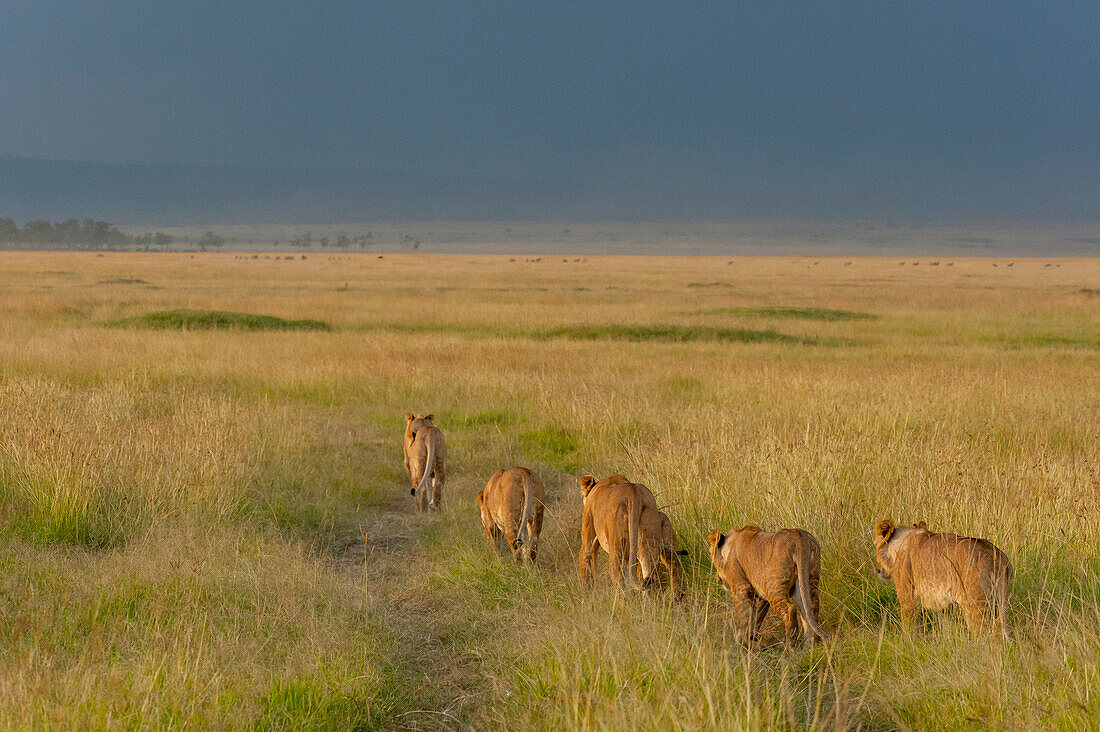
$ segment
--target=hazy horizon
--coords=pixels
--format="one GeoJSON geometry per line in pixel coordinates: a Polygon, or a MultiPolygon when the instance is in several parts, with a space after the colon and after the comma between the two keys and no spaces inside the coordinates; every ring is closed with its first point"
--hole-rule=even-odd
{"type": "Polygon", "coordinates": [[[869,219],[874,220],[1098,220],[1100,214],[1100,6],[1086,2],[887,6],[864,3],[746,6],[614,2],[595,6],[492,3],[374,5],[344,1],[317,7],[284,2],[198,3],[165,6],[108,1],[69,5],[22,1],[0,8],[0,97],[9,101],[0,121],[0,217],[94,217],[146,223],[333,221],[373,218],[535,220],[869,219]]]}

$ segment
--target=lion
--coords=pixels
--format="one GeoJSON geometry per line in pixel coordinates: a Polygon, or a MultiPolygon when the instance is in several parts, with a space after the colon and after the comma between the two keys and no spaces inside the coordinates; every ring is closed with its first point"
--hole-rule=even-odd
{"type": "Polygon", "coordinates": [[[992,543],[983,539],[931,532],[923,521],[911,526],[898,527],[890,520],[882,520],[875,527],[875,557],[877,574],[882,581],[893,580],[899,602],[902,621],[910,628],[914,620],[917,600],[926,609],[939,612],[954,604],[960,605],[969,630],[976,635],[996,624],[1004,638],[1008,638],[1006,611],[1013,568],[1006,555],[992,543]]]}
{"type": "Polygon", "coordinates": [[[411,478],[412,472],[410,464],[410,457],[412,453],[412,446],[415,439],[416,431],[427,423],[430,424],[435,415],[429,415],[422,417],[418,417],[411,413],[405,413],[406,427],[403,443],[403,464],[405,473],[411,478]]]}
{"type": "Polygon", "coordinates": [[[405,415],[407,424],[404,440],[404,464],[412,485],[410,493],[415,497],[418,511],[423,512],[431,508],[437,509],[441,506],[442,492],[445,476],[446,447],[442,432],[432,422],[434,415],[418,417],[410,413],[405,415]],[[431,495],[429,500],[428,491],[429,481],[431,485],[431,495]]]}
{"type": "Polygon", "coordinates": [[[720,580],[733,596],[739,632],[742,642],[750,646],[756,643],[761,625],[769,610],[773,609],[783,621],[787,643],[792,642],[800,628],[808,643],[817,638],[828,642],[829,637],[816,620],[819,608],[820,547],[813,535],[801,529],[786,529],[766,533],[753,524],[726,534],[714,529],[708,533],[710,555],[720,580]]]}
{"type": "Polygon", "coordinates": [[[615,581],[636,583],[647,589],[652,586],[658,564],[663,564],[669,569],[671,589],[674,597],[680,598],[680,570],[678,556],[687,553],[676,551],[671,522],[658,508],[652,492],[644,485],[631,482],[623,476],[617,474],[600,481],[587,474],[578,479],[583,491],[582,525],[578,569],[581,581],[590,581],[595,567],[598,546],[608,553],[610,574],[615,581]]]}
{"type": "Polygon", "coordinates": [[[543,521],[545,491],[542,482],[532,471],[522,467],[497,470],[490,478],[485,487],[477,496],[481,512],[486,544],[491,549],[499,548],[499,542],[502,535],[511,550],[514,561],[521,562],[525,551],[527,560],[534,563],[537,555],[537,545],[543,521]]]}

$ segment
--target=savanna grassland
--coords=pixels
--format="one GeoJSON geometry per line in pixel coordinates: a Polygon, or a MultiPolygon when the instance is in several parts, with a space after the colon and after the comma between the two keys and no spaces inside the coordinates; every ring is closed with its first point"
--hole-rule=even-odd
{"type": "Polygon", "coordinates": [[[550,257],[384,255],[288,256],[7,253],[0,255],[0,716],[8,727],[407,729],[1090,728],[1100,721],[1100,259],[1058,259],[770,258],[550,257]],[[884,517],[992,539],[1016,565],[1008,642],[970,638],[959,615],[927,616],[911,634],[900,629],[894,589],[876,580],[871,560],[873,524],[884,517]],[[762,648],[749,653],[738,644],[731,609],[706,557],[706,531],[748,524],[809,529],[822,543],[822,620],[835,642],[785,650],[779,623],[769,618],[762,648]],[[581,473],[622,473],[653,488],[685,546],[686,600],[679,604],[576,582],[581,473]],[[475,496],[494,469],[519,464],[534,468],[548,488],[538,568],[517,567],[485,550],[475,496]],[[449,444],[443,511],[416,516],[400,462],[404,412],[433,413],[449,444]],[[274,316],[295,323],[197,311],[274,316]]]}

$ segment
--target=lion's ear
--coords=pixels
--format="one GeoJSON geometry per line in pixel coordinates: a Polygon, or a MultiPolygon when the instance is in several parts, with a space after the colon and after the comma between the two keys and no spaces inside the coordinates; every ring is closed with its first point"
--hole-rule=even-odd
{"type": "Polygon", "coordinates": [[[708,542],[713,550],[717,546],[719,545],[724,538],[720,530],[715,529],[708,532],[708,542]]]}
{"type": "Polygon", "coordinates": [[[577,481],[581,487],[586,497],[588,493],[597,481],[592,475],[585,474],[577,481]]]}
{"type": "Polygon", "coordinates": [[[928,530],[928,526],[927,522],[922,520],[915,524],[914,525],[915,528],[928,530]]]}
{"type": "Polygon", "coordinates": [[[404,415],[407,422],[411,421],[415,418],[414,414],[410,413],[407,413],[404,415]]]}
{"type": "Polygon", "coordinates": [[[887,542],[895,532],[895,525],[891,520],[887,519],[879,522],[875,528],[875,533],[881,542],[887,542]]]}
{"type": "Polygon", "coordinates": [[[425,417],[424,418],[425,420],[432,421],[434,418],[434,414],[429,414],[425,417]]]}
{"type": "Polygon", "coordinates": [[[485,498],[484,495],[484,491],[482,491],[477,494],[477,499],[480,505],[484,505],[485,498]]]}

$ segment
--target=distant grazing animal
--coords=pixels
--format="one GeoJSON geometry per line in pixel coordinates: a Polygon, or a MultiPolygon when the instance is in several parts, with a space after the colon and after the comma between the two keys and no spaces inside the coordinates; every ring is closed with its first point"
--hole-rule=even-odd
{"type": "Polygon", "coordinates": [[[1008,638],[1006,611],[1013,568],[1006,555],[989,541],[978,538],[962,537],[952,534],[931,532],[923,521],[912,526],[898,527],[890,520],[883,520],[875,526],[876,567],[879,578],[885,581],[893,579],[900,606],[902,620],[909,626],[914,620],[917,600],[928,610],[941,611],[954,604],[960,605],[968,627],[974,635],[996,623],[1003,637],[1008,638]]]}
{"type": "Polygon", "coordinates": [[[644,485],[631,482],[618,473],[600,481],[588,474],[578,479],[583,492],[581,539],[578,563],[579,575],[582,581],[591,581],[599,546],[609,554],[609,568],[612,579],[617,582],[639,582],[645,587],[650,587],[658,562],[669,568],[671,589],[675,597],[680,595],[680,579],[675,540],[670,521],[658,508],[652,492],[644,485]]]}
{"type": "Polygon", "coordinates": [[[770,607],[778,614],[784,625],[788,644],[800,630],[795,620],[800,620],[807,643],[816,637],[825,640],[830,638],[816,621],[819,608],[818,586],[820,573],[820,546],[811,533],[800,529],[785,529],[773,532],[764,532],[756,525],[748,525],[727,535],[713,529],[708,535],[711,558],[720,580],[733,597],[739,632],[742,642],[750,646],[757,641],[760,626],[770,607]]]}
{"type": "Polygon", "coordinates": [[[490,478],[485,487],[477,496],[487,545],[491,549],[498,549],[502,535],[511,551],[514,561],[522,561],[525,552],[527,560],[534,562],[536,558],[538,541],[543,521],[545,492],[542,482],[532,471],[522,467],[497,470],[490,478]]]}
{"type": "Polygon", "coordinates": [[[430,508],[440,508],[445,475],[446,447],[442,432],[432,422],[434,415],[418,417],[410,413],[405,415],[407,424],[404,439],[404,467],[410,478],[412,486],[410,493],[415,497],[418,511],[423,512],[430,508]],[[428,495],[430,482],[432,495],[428,495]]]}

